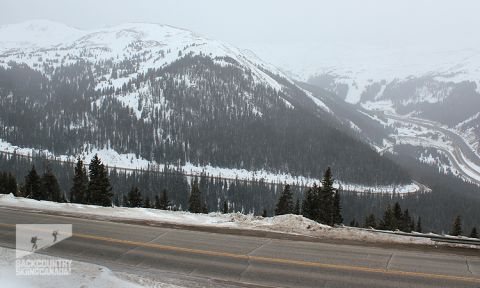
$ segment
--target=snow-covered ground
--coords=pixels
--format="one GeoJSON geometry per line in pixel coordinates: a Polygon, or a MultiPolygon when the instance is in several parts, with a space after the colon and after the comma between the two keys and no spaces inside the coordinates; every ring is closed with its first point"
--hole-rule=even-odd
{"type": "MultiPolygon", "coordinates": [[[[163,283],[153,279],[131,274],[113,272],[105,267],[93,264],[76,261],[72,261],[71,266],[71,274],[58,276],[16,276],[15,271],[15,250],[6,248],[0,247],[0,276],[1,282],[0,286],[3,288],[40,288],[63,287],[78,287],[85,288],[89,287],[108,288],[118,287],[127,288],[156,287],[154,288],[180,288],[184,286],[167,283],[163,283]]],[[[46,255],[34,254],[27,256],[27,260],[59,260],[59,258],[46,255]]]]}
{"type": "Polygon", "coordinates": [[[86,216],[97,216],[102,219],[150,221],[160,223],[170,223],[182,225],[212,227],[229,229],[233,228],[238,229],[269,231],[314,237],[319,238],[355,240],[368,242],[387,243],[433,245],[454,245],[445,243],[438,243],[426,238],[421,238],[399,235],[393,233],[376,233],[371,229],[364,229],[349,227],[332,227],[318,223],[302,216],[289,214],[271,217],[265,217],[236,213],[222,214],[217,212],[206,214],[197,214],[181,211],[171,211],[143,208],[105,207],[90,205],[48,202],[16,197],[9,195],[0,195],[0,206],[15,208],[33,209],[69,215],[86,216]]]}
{"type": "MultiPolygon", "coordinates": [[[[87,165],[96,153],[102,161],[111,168],[125,169],[129,170],[134,169],[154,169],[158,171],[163,171],[164,165],[138,157],[134,153],[120,154],[112,149],[98,149],[85,145],[83,153],[75,156],[61,155],[55,155],[48,150],[44,150],[18,147],[0,139],[0,151],[25,156],[40,155],[63,162],[75,162],[79,156],[87,165]]],[[[281,184],[284,183],[308,186],[321,183],[321,179],[301,176],[295,176],[288,173],[274,173],[263,170],[252,171],[243,169],[225,168],[208,165],[202,166],[198,166],[191,163],[187,163],[179,168],[184,174],[193,176],[196,175],[205,175],[227,179],[252,180],[263,180],[267,183],[281,184]]],[[[341,186],[343,190],[360,192],[381,193],[414,193],[420,191],[421,187],[415,183],[411,183],[403,185],[384,185],[370,186],[353,183],[348,183],[341,181],[336,181],[334,185],[338,188],[341,186]]]]}

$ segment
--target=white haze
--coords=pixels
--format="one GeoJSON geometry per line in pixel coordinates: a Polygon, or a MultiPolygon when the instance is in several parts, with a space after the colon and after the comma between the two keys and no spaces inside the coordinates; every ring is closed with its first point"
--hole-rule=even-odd
{"type": "MultiPolygon", "coordinates": [[[[290,1],[276,0],[201,0],[142,0],[130,1],[108,0],[97,1],[93,0],[72,1],[56,0],[39,1],[35,0],[19,0],[15,1],[1,1],[0,24],[16,23],[32,19],[48,19],[83,29],[90,29],[114,25],[126,22],[148,22],[161,23],[186,28],[207,37],[228,42],[242,48],[249,48],[266,60],[302,76],[334,66],[357,66],[376,59],[388,66],[400,64],[412,67],[428,65],[445,57],[429,55],[468,49],[474,53],[480,50],[480,38],[476,37],[480,23],[479,11],[480,1],[406,0],[389,1],[381,0],[341,0],[337,1],[303,0],[290,1]]],[[[378,69],[367,65],[360,69],[378,69]]]]}

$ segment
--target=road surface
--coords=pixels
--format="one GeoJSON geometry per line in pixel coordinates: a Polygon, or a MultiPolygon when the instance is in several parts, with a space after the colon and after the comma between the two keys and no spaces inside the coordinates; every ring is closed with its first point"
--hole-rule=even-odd
{"type": "Polygon", "coordinates": [[[426,128],[432,131],[436,131],[442,134],[453,143],[452,151],[446,149],[437,145],[431,147],[441,150],[447,154],[455,169],[461,173],[464,178],[476,184],[480,185],[480,171],[478,167],[480,167],[480,157],[474,152],[460,135],[448,129],[446,129],[434,122],[418,118],[404,117],[387,113],[384,113],[386,117],[396,121],[412,124],[426,128]],[[466,160],[470,161],[471,163],[467,162],[466,160]]]}
{"type": "Polygon", "coordinates": [[[45,254],[102,265],[114,271],[123,271],[143,275],[167,275],[180,278],[191,283],[193,287],[373,287],[480,287],[480,251],[468,249],[440,249],[421,247],[354,245],[340,241],[336,243],[314,242],[236,235],[118,223],[28,212],[0,207],[0,246],[14,248],[15,238],[15,224],[73,224],[73,236],[43,251],[45,254]]]}

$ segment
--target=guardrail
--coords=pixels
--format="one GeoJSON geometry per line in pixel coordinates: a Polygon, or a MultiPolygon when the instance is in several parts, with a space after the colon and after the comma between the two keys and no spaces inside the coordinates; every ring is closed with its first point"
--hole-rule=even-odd
{"type": "Polygon", "coordinates": [[[427,238],[435,242],[452,243],[457,244],[476,245],[480,246],[480,239],[469,238],[461,236],[460,237],[456,236],[444,235],[431,234],[419,233],[409,233],[400,231],[396,231],[378,230],[370,228],[355,228],[357,229],[367,231],[374,233],[379,233],[395,235],[406,236],[418,238],[427,238]]]}

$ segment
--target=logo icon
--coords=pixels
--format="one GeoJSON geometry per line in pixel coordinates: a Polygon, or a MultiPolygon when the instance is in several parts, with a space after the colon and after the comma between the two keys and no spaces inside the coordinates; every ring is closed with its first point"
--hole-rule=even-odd
{"type": "Polygon", "coordinates": [[[16,269],[17,275],[66,275],[70,274],[71,264],[71,260],[57,259],[39,259],[40,256],[33,259],[27,259],[27,256],[48,248],[59,243],[64,240],[72,236],[72,224],[16,224],[16,269]]]}

